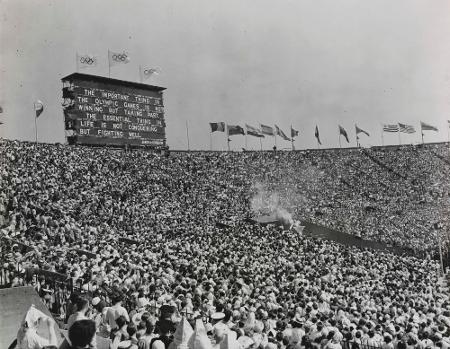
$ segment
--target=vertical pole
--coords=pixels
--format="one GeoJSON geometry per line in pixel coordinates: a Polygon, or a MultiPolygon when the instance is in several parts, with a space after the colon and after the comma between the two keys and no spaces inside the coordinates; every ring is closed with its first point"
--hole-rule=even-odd
{"type": "Polygon", "coordinates": [[[35,129],[35,142],[37,145],[38,137],[37,124],[37,120],[36,107],[34,102],[33,106],[34,112],[35,129]]]}
{"type": "Polygon", "coordinates": [[[381,134],[382,146],[384,146],[384,129],[382,124],[381,126],[381,134]]]}
{"type": "Polygon", "coordinates": [[[260,149],[262,152],[262,137],[259,137],[260,143],[260,149]]]}
{"type": "Polygon", "coordinates": [[[227,138],[227,148],[229,152],[230,150],[230,146],[229,131],[228,127],[227,125],[227,130],[226,134],[227,138]]]}
{"type": "Polygon", "coordinates": [[[190,150],[190,146],[189,135],[188,126],[188,122],[186,119],[186,126],[187,142],[187,146],[189,152],[190,150]]]}
{"type": "Polygon", "coordinates": [[[274,135],[275,147],[277,147],[277,139],[276,134],[274,135]]]}
{"type": "Polygon", "coordinates": [[[422,130],[421,131],[422,144],[424,144],[424,134],[422,130]]]}
{"type": "Polygon", "coordinates": [[[398,131],[399,145],[401,145],[401,134],[400,129],[399,127],[398,131]]]}
{"type": "Polygon", "coordinates": [[[247,133],[245,133],[245,148],[247,151],[247,133]]]}
{"type": "Polygon", "coordinates": [[[110,51],[108,48],[108,76],[110,79],[110,73],[111,69],[109,68],[111,68],[110,55],[110,51]]]}
{"type": "Polygon", "coordinates": [[[80,71],[79,70],[79,57],[77,52],[76,54],[76,72],[80,71]]]}
{"type": "Polygon", "coordinates": [[[339,134],[339,146],[341,149],[341,134],[339,134]]]}
{"type": "Polygon", "coordinates": [[[212,152],[212,132],[210,132],[210,149],[212,152]]]}
{"type": "Polygon", "coordinates": [[[143,78],[142,67],[143,66],[139,65],[139,71],[140,79],[140,83],[143,83],[143,78]]]}

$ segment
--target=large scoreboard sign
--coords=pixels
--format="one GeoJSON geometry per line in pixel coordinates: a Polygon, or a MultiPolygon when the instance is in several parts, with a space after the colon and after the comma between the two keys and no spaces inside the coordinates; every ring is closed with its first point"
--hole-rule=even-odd
{"type": "Polygon", "coordinates": [[[122,146],[126,145],[147,147],[166,147],[163,97],[162,92],[166,88],[84,74],[74,73],[62,79],[63,87],[65,126],[66,131],[70,132],[68,139],[69,144],[104,145],[122,146]]]}

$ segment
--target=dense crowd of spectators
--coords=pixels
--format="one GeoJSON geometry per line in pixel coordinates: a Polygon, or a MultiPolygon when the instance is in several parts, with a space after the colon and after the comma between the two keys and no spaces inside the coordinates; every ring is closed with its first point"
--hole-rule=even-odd
{"type": "MultiPolygon", "coordinates": [[[[128,151],[0,141],[0,232],[11,244],[2,244],[2,257],[7,277],[12,285],[24,284],[28,267],[66,275],[76,284],[80,284],[84,297],[73,297],[64,311],[63,318],[71,324],[86,318],[95,318],[97,332],[118,342],[127,341],[138,346],[144,337],[150,342],[158,332],[166,347],[172,342],[182,347],[174,333],[176,324],[189,328],[179,315],[185,314],[191,321],[200,316],[207,320],[205,332],[197,319],[195,339],[209,333],[216,346],[231,342],[243,348],[339,348],[343,339],[350,343],[397,348],[449,347],[450,303],[448,292],[438,284],[438,264],[432,260],[359,249],[324,240],[305,237],[293,230],[251,224],[244,219],[250,216],[281,209],[291,213],[294,219],[303,219],[370,239],[420,250],[436,249],[439,232],[446,231],[448,196],[446,149],[442,145],[391,149],[232,153],[173,153],[168,156],[142,151],[128,151]],[[163,327],[158,315],[165,306],[171,306],[170,324],[163,327]],[[21,245],[31,246],[25,257],[21,245]],[[217,222],[224,222],[231,227],[218,227],[217,222]],[[434,223],[440,223],[444,229],[434,229],[434,223]],[[96,308],[92,315],[89,304],[96,308]]],[[[36,286],[45,293],[48,288],[44,277],[36,286]]],[[[443,234],[441,239],[445,249],[447,241],[443,234]]],[[[51,289],[46,296],[52,302],[51,289]]]]}

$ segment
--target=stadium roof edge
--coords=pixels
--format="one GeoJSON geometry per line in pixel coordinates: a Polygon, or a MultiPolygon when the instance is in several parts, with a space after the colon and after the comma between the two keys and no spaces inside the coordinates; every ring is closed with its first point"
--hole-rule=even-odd
{"type": "Polygon", "coordinates": [[[120,84],[125,86],[144,89],[154,91],[163,91],[167,88],[158,86],[150,85],[142,83],[123,80],[111,78],[95,75],[85,74],[76,72],[61,78],[62,82],[73,79],[79,79],[95,81],[106,83],[113,83],[120,84]]]}

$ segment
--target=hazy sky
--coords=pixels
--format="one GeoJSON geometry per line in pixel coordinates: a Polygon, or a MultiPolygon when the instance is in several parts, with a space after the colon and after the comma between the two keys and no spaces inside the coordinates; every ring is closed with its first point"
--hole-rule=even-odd
{"type": "MultiPolygon", "coordinates": [[[[85,73],[108,76],[107,50],[128,51],[131,63],[112,67],[111,77],[133,81],[139,81],[138,65],[162,67],[162,74],[151,79],[147,83],[166,87],[165,100],[168,145],[175,150],[187,147],[185,122],[189,122],[190,149],[210,149],[209,121],[223,121],[233,124],[278,124],[287,134],[291,124],[301,132],[295,143],[298,149],[316,146],[313,129],[318,125],[324,147],[338,147],[338,123],[347,128],[353,147],[355,142],[354,123],[369,132],[371,137],[360,136],[363,145],[381,144],[381,123],[409,123],[418,129],[420,119],[438,127],[439,133],[426,132],[425,141],[447,141],[447,121],[450,117],[450,1],[443,0],[164,0],[101,0],[1,0],[0,103],[4,112],[0,116],[0,136],[11,139],[34,140],[33,100],[41,99],[47,108],[38,120],[39,139],[46,142],[64,142],[64,132],[60,78],[75,72],[75,52],[96,54],[99,58],[99,66],[81,71],[85,73]]],[[[213,149],[222,149],[226,146],[224,133],[213,133],[213,149]]],[[[413,135],[402,135],[402,143],[420,142],[420,131],[413,135]]],[[[244,136],[233,136],[231,146],[239,150],[244,144],[244,136]]],[[[398,143],[397,134],[385,134],[385,144],[398,143]]],[[[259,139],[248,137],[248,147],[259,149],[259,139]]],[[[273,137],[262,140],[265,149],[273,146],[273,137]]],[[[289,147],[291,143],[278,140],[279,148],[289,147]]]]}

